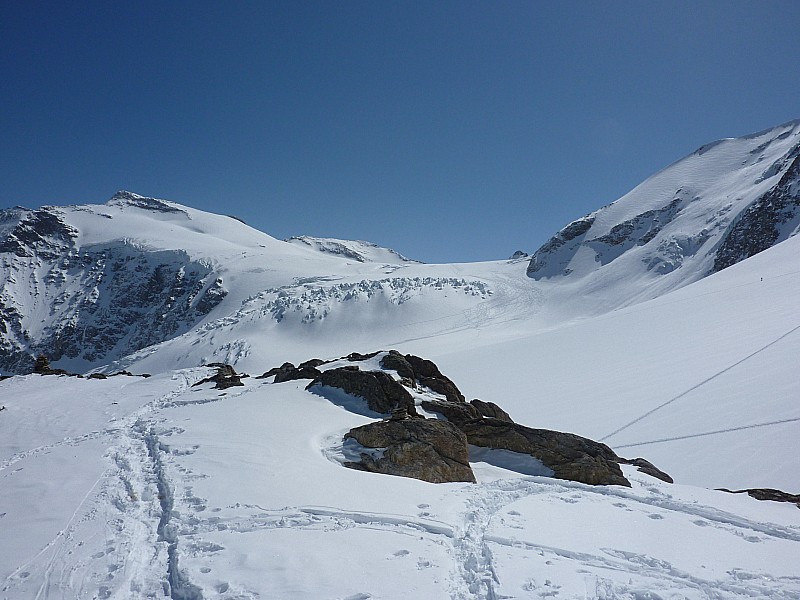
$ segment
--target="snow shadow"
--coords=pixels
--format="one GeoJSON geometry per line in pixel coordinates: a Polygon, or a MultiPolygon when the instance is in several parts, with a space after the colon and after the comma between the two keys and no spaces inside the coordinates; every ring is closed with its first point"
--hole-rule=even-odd
{"type": "Polygon", "coordinates": [[[368,406],[366,400],[360,397],[349,394],[338,388],[316,384],[307,389],[308,391],[329,401],[333,404],[355,414],[374,419],[382,419],[387,415],[371,410],[368,406]]]}
{"type": "Polygon", "coordinates": [[[551,477],[554,475],[554,471],[546,466],[540,461],[532,456],[503,449],[493,449],[469,445],[469,459],[470,463],[482,462],[490,465],[496,467],[519,473],[523,475],[551,477]]]}

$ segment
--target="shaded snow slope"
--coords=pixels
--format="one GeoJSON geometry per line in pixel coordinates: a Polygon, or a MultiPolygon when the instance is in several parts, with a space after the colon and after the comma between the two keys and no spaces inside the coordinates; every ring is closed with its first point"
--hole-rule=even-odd
{"type": "Polygon", "coordinates": [[[654,175],[617,201],[567,225],[532,256],[528,269],[528,275],[537,280],[550,278],[581,279],[584,290],[600,293],[617,305],[653,297],[685,285],[755,254],[797,233],[800,222],[800,120],[742,138],[722,140],[705,146],[654,175]]]}

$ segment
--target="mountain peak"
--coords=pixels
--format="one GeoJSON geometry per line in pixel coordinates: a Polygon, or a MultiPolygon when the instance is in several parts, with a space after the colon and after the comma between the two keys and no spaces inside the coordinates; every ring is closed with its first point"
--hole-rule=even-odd
{"type": "MultiPolygon", "coordinates": [[[[527,273],[535,280],[557,277],[586,278],[592,289],[619,287],[620,281],[627,281],[648,298],[685,285],[764,250],[800,232],[800,123],[799,119],[751,135],[712,142],[655,174],[620,199],[567,225],[540,247],[531,258],[527,273]]],[[[628,296],[622,301],[627,303],[635,299],[628,296]]]]}
{"type": "Polygon", "coordinates": [[[150,197],[143,196],[126,190],[121,190],[116,192],[106,204],[117,206],[130,206],[146,210],[170,213],[185,213],[185,211],[179,208],[171,202],[150,197]]]}

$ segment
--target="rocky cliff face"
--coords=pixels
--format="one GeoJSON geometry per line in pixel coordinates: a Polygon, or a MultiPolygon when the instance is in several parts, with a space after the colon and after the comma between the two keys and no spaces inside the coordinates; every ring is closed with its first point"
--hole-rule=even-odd
{"type": "Polygon", "coordinates": [[[79,232],[63,220],[58,209],[45,207],[39,210],[14,209],[0,212],[0,270],[3,280],[0,290],[0,371],[21,373],[31,372],[36,354],[46,354],[53,362],[66,358],[77,364],[118,357],[184,332],[212,310],[228,292],[209,266],[192,261],[182,251],[151,251],[123,241],[112,244],[80,246],[76,242],[79,232]]]}
{"type": "Polygon", "coordinates": [[[800,120],[758,134],[709,144],[653,176],[619,200],[569,224],[539,248],[532,256],[527,271],[528,276],[537,280],[567,276],[574,278],[588,277],[618,283],[625,280],[635,281],[643,287],[654,286],[662,293],[720,270],[762,251],[800,232],[800,120]]]}
{"type": "Polygon", "coordinates": [[[752,256],[797,233],[800,226],[800,145],[793,152],[794,157],[777,185],[745,209],[731,227],[716,253],[713,269],[716,272],[752,256]]]}

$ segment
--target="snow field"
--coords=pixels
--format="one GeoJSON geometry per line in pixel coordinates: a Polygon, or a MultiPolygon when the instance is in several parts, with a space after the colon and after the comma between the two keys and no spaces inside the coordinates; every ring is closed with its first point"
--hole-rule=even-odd
{"type": "Polygon", "coordinates": [[[484,463],[477,468],[479,484],[436,484],[348,470],[330,458],[330,447],[350,428],[371,420],[304,389],[305,381],[273,383],[247,378],[245,387],[226,390],[189,386],[209,372],[201,368],[146,380],[125,378],[96,381],[30,376],[0,383],[0,389],[27,387],[26,398],[50,399],[71,388],[71,397],[60,399],[63,413],[54,420],[72,424],[70,442],[44,440],[29,431],[30,450],[21,434],[12,450],[4,450],[0,506],[10,508],[0,522],[14,552],[2,551],[1,598],[159,598],[170,592],[174,598],[403,598],[411,596],[454,598],[680,598],[800,597],[800,580],[795,561],[800,542],[800,512],[795,507],[660,482],[626,467],[634,488],[596,487],[522,474],[484,463]],[[60,499],[38,492],[41,501],[32,503],[25,487],[8,479],[28,476],[31,484],[56,486],[60,499]],[[124,379],[128,414],[108,413],[110,402],[124,379]],[[78,434],[84,417],[87,433],[78,434]]]}

